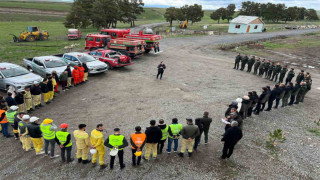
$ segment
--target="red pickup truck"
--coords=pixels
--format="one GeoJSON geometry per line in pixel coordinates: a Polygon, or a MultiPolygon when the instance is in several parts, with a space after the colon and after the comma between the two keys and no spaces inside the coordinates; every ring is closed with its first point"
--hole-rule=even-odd
{"type": "Polygon", "coordinates": [[[131,58],[127,56],[122,54],[119,52],[107,49],[97,49],[99,50],[95,50],[88,53],[90,55],[101,61],[106,63],[108,67],[106,68],[111,69],[115,67],[120,67],[132,65],[134,64],[131,60],[131,58]]]}

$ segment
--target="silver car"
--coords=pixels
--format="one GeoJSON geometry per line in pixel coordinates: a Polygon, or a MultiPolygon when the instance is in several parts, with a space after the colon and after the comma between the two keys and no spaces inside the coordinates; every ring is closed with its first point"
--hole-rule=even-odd
{"type": "Polygon", "coordinates": [[[34,81],[41,82],[43,78],[39,76],[30,72],[26,69],[20,66],[14,64],[8,63],[0,63],[0,89],[6,90],[11,86],[16,90],[14,91],[23,90],[26,86],[30,86],[32,85],[34,81]]]}

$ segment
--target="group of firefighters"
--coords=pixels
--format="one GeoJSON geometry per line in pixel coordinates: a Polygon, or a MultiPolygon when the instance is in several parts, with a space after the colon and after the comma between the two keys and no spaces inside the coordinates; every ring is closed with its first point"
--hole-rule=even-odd
{"type": "MultiPolygon", "coordinates": [[[[205,111],[203,118],[197,118],[194,125],[192,119],[187,119],[187,125],[183,126],[179,123],[177,118],[172,119],[172,125],[166,125],[162,118],[157,126],[155,120],[150,120],[150,127],[147,127],[144,134],[140,126],[135,126],[135,133],[131,134],[130,141],[132,152],[132,166],[140,165],[141,159],[149,160],[152,152],[152,158],[156,159],[158,154],[162,153],[165,141],[168,139],[167,153],[170,154],[172,144],[174,144],[173,152],[177,152],[179,138],[182,137],[181,143],[181,150],[178,155],[182,158],[186,149],[188,149],[188,154],[191,158],[193,150],[196,150],[200,142],[202,132],[204,132],[206,145],[208,142],[208,132],[212,119],[208,117],[209,113],[205,111]],[[146,148],[144,156],[142,158],[142,151],[145,145],[146,148]]],[[[10,121],[9,125],[13,128],[14,135],[21,141],[23,150],[26,151],[35,150],[37,156],[43,154],[53,159],[61,156],[61,161],[69,163],[74,160],[71,156],[72,147],[73,147],[71,135],[68,131],[68,124],[64,123],[60,125],[60,129],[54,124],[52,119],[44,119],[41,124],[38,117],[31,117],[27,114],[23,112],[17,112],[18,106],[10,106],[10,111],[15,113],[9,114],[0,109],[1,122],[10,121]],[[61,155],[55,155],[55,144],[57,143],[61,150],[61,155]],[[51,146],[49,152],[49,145],[51,146]]],[[[124,136],[120,132],[119,128],[114,128],[114,133],[105,140],[103,132],[104,128],[102,124],[98,124],[94,130],[92,130],[90,136],[86,131],[86,124],[79,124],[77,129],[73,133],[76,143],[77,150],[76,156],[79,163],[87,164],[91,161],[92,166],[95,167],[99,159],[100,169],[106,168],[105,161],[105,147],[110,148],[110,169],[113,169],[115,156],[118,155],[121,170],[125,167],[123,160],[123,149],[128,146],[128,142],[124,136]],[[92,156],[92,160],[88,159],[89,151],[92,156]]]]}

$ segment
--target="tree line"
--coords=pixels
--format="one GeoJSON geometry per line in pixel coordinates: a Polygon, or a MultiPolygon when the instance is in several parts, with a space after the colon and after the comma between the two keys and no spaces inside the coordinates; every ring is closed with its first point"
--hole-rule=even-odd
{"type": "MultiPolygon", "coordinates": [[[[285,4],[262,3],[260,3],[249,1],[245,1],[247,2],[242,2],[241,8],[239,12],[239,15],[253,16],[257,16],[263,18],[263,20],[268,21],[276,22],[283,21],[287,22],[288,21],[294,21],[305,20],[305,19],[310,21],[315,20],[319,20],[316,10],[312,9],[307,9],[303,7],[296,7],[298,6],[290,7],[286,7],[285,4]]],[[[215,11],[211,14],[211,19],[215,20],[219,23],[221,19],[223,20],[227,19],[229,23],[229,21],[233,16],[235,12],[235,4],[231,4],[226,8],[220,8],[215,11]]]]}
{"type": "Polygon", "coordinates": [[[105,28],[116,27],[118,22],[129,23],[132,28],[135,24],[136,19],[137,21],[137,16],[143,12],[144,12],[143,8],[144,4],[137,1],[129,2],[129,0],[75,0],[73,4],[69,13],[68,14],[64,23],[66,28],[77,28],[82,27],[80,28],[85,28],[91,25],[96,28],[105,27],[105,28]]]}
{"type": "Polygon", "coordinates": [[[171,27],[174,20],[184,21],[188,21],[187,22],[191,21],[191,24],[201,21],[201,20],[204,15],[204,11],[202,10],[202,6],[197,4],[193,4],[195,5],[185,5],[179,8],[171,7],[167,8],[165,13],[164,16],[166,19],[170,24],[171,27]]]}

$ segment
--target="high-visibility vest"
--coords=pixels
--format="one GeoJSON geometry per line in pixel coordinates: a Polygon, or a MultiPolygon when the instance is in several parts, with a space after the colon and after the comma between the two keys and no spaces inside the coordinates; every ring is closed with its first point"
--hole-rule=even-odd
{"type": "MultiPolygon", "coordinates": [[[[2,120],[1,122],[0,120],[0,124],[4,124],[9,122],[8,121],[6,115],[5,115],[3,119],[2,120]]],[[[4,110],[0,110],[0,116],[7,111],[4,110]]]]}
{"type": "Polygon", "coordinates": [[[5,113],[8,121],[10,123],[14,123],[15,116],[17,113],[17,111],[14,111],[10,112],[6,111],[5,113]]]}
{"type": "Polygon", "coordinates": [[[18,127],[20,131],[20,134],[24,134],[26,132],[27,124],[26,122],[21,121],[18,123],[18,127]]]}
{"type": "Polygon", "coordinates": [[[47,140],[50,140],[55,138],[55,131],[50,130],[50,129],[52,125],[48,124],[50,125],[44,125],[42,122],[40,126],[43,136],[43,138],[47,140]]]}
{"type": "Polygon", "coordinates": [[[169,127],[167,124],[165,129],[161,129],[162,133],[162,137],[161,140],[163,140],[167,139],[168,135],[168,131],[169,127]]]}
{"type": "MultiPolygon", "coordinates": [[[[171,131],[173,135],[173,136],[177,136],[182,129],[183,125],[182,127],[182,124],[171,124],[170,127],[171,131]]],[[[170,138],[174,138],[173,137],[169,135],[170,138]]]]}
{"type": "MultiPolygon", "coordinates": [[[[60,144],[64,145],[63,144],[67,141],[67,138],[70,133],[68,132],[58,131],[57,133],[56,131],[56,135],[55,133],[57,139],[59,140],[60,144]]],[[[66,145],[65,146],[65,147],[69,147],[72,146],[72,142],[70,139],[70,142],[66,145]]]]}
{"type": "MultiPolygon", "coordinates": [[[[146,138],[146,134],[142,133],[138,134],[134,133],[135,134],[131,134],[131,139],[133,142],[137,147],[141,147],[144,142],[146,138]]],[[[134,149],[133,145],[132,147],[131,145],[132,149],[134,149]]]]}
{"type": "MultiPolygon", "coordinates": [[[[123,141],[124,137],[123,135],[110,135],[109,138],[109,144],[113,146],[113,147],[117,147],[123,145],[123,141]]],[[[118,149],[120,150],[124,149],[122,148],[123,149],[118,149]]]]}

